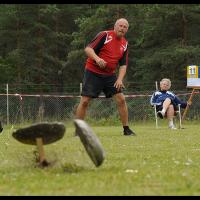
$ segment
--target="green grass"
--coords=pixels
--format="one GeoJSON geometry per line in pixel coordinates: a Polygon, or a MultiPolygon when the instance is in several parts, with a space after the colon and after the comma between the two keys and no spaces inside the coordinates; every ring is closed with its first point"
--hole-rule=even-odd
{"type": "Polygon", "coordinates": [[[19,195],[67,195],[88,196],[93,195],[97,196],[106,195],[110,196],[127,195],[157,195],[200,195],[200,172],[199,168],[200,164],[200,125],[196,122],[184,122],[185,129],[177,130],[169,130],[166,124],[161,124],[160,129],[155,129],[155,123],[139,123],[130,125],[137,133],[136,137],[122,136],[122,126],[91,126],[93,130],[99,138],[103,146],[106,153],[106,158],[100,167],[96,168],[88,156],[79,138],[73,136],[75,130],[73,125],[67,125],[67,129],[64,138],[52,144],[45,146],[45,153],[48,161],[52,162],[52,166],[42,169],[36,166],[34,153],[36,146],[27,145],[20,143],[13,139],[11,135],[13,128],[9,127],[0,135],[0,141],[1,149],[0,156],[1,160],[0,167],[0,195],[10,196],[19,195]]]}

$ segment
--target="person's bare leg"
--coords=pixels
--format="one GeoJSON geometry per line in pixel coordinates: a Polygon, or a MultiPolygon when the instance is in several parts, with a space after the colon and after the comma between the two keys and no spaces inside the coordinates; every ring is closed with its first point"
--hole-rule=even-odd
{"type": "Polygon", "coordinates": [[[120,117],[121,121],[123,126],[128,126],[128,111],[124,95],[121,93],[117,93],[119,94],[114,95],[114,98],[117,104],[120,117]]]}
{"type": "Polygon", "coordinates": [[[169,123],[169,127],[174,129],[175,127],[173,121],[175,111],[174,110],[174,106],[172,105],[170,105],[167,110],[167,118],[169,123]]]}
{"type": "Polygon", "coordinates": [[[163,107],[161,111],[158,111],[158,113],[159,117],[164,118],[165,115],[167,110],[168,110],[169,107],[171,103],[171,99],[170,98],[166,98],[163,103],[162,107],[163,107]]]}
{"type": "Polygon", "coordinates": [[[164,115],[165,113],[168,109],[171,103],[171,99],[168,98],[167,97],[163,103],[163,108],[162,111],[164,115]]]}
{"type": "Polygon", "coordinates": [[[80,119],[84,120],[88,106],[91,98],[90,97],[82,96],[79,104],[76,111],[75,117],[76,119],[80,119]]]}
{"type": "Polygon", "coordinates": [[[174,112],[174,107],[175,106],[171,105],[168,107],[167,114],[167,119],[173,119],[175,111],[174,112]]]}
{"type": "Polygon", "coordinates": [[[129,128],[128,123],[128,111],[127,106],[124,95],[121,93],[117,93],[119,94],[114,95],[114,98],[117,104],[118,109],[120,117],[124,130],[124,135],[128,136],[131,135],[135,136],[136,134],[129,128]]]}

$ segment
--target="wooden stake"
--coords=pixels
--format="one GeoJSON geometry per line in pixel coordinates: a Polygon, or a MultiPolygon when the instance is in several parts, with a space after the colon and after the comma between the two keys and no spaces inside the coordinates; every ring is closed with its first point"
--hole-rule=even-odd
{"type": "Polygon", "coordinates": [[[189,104],[187,104],[186,108],[185,108],[183,115],[182,115],[182,120],[184,120],[185,119],[185,117],[190,105],[191,105],[192,102],[192,99],[195,93],[195,88],[193,88],[191,95],[188,101],[189,104]],[[189,104],[190,104],[190,105],[189,104]]]}
{"type": "Polygon", "coordinates": [[[43,142],[42,138],[36,138],[36,141],[38,149],[39,155],[39,159],[40,163],[44,163],[42,162],[46,161],[45,156],[43,144],[43,142]]]}

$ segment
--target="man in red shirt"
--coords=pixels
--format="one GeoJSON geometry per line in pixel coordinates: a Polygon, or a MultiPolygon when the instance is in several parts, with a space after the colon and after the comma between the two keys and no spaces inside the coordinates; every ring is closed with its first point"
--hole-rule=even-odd
{"type": "Polygon", "coordinates": [[[129,24],[127,20],[123,18],[119,18],[116,22],[114,26],[114,30],[104,31],[98,33],[96,37],[89,43],[85,49],[85,52],[88,57],[86,62],[83,82],[83,86],[80,103],[77,108],[76,114],[76,118],[80,119],[84,119],[89,102],[93,98],[97,98],[102,91],[103,91],[107,99],[108,98],[113,97],[117,104],[120,116],[124,130],[124,135],[137,135],[128,127],[128,111],[126,103],[125,98],[122,92],[123,84],[123,79],[126,73],[127,66],[128,62],[128,42],[124,37],[128,29],[129,24]],[[119,72],[117,77],[116,70],[119,66],[119,72]]]}

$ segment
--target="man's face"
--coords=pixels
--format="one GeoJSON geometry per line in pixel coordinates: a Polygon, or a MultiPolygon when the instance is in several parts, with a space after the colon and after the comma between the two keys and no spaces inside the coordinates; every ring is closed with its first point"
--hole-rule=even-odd
{"type": "Polygon", "coordinates": [[[121,37],[125,36],[126,32],[127,34],[128,28],[128,24],[126,20],[120,20],[117,22],[116,23],[114,27],[114,31],[116,32],[117,37],[121,38],[121,37]]]}
{"type": "Polygon", "coordinates": [[[165,90],[163,91],[168,90],[170,89],[170,85],[169,85],[168,81],[163,81],[160,83],[160,87],[161,91],[165,90]]]}

